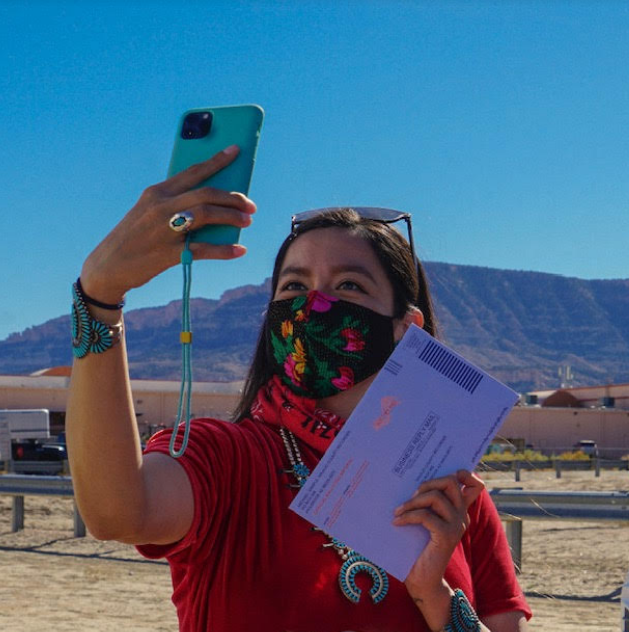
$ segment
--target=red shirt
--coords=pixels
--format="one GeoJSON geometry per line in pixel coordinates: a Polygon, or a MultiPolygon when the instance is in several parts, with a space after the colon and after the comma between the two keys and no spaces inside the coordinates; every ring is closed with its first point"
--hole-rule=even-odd
{"type": "MultiPolygon", "coordinates": [[[[174,591],[172,599],[177,609],[181,632],[342,632],[424,632],[430,630],[402,584],[391,576],[388,596],[376,605],[369,597],[370,579],[361,573],[355,579],[363,591],[359,605],[351,603],[342,593],[337,581],[342,560],[333,549],[321,548],[329,539],[288,508],[296,492],[287,485],[295,480],[281,471],[290,467],[277,427],[249,420],[236,424],[201,418],[193,421],[188,448],[180,461],[191,481],[195,506],[193,524],[184,539],[169,546],[143,545],[137,549],[148,558],[166,557],[170,565],[174,591]]],[[[486,491],[469,509],[470,525],[448,564],[446,579],[452,588],[462,588],[481,618],[491,614],[516,610],[532,615],[515,577],[509,549],[498,514],[486,491]]],[[[160,432],[150,440],[146,450],[168,453],[169,431],[160,432]]],[[[312,470],[321,454],[301,443],[302,459],[312,470]]]]}

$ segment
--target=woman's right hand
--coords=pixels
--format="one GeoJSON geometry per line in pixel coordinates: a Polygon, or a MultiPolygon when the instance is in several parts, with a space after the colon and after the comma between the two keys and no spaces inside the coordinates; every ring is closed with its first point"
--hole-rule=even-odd
{"type": "MultiPolygon", "coordinates": [[[[172,231],[168,221],[176,212],[189,211],[194,215],[193,230],[212,224],[227,224],[242,228],[249,226],[257,206],[243,194],[206,187],[192,188],[232,162],[239,153],[238,146],[231,146],[204,162],[195,165],[144,191],[137,203],[87,258],[81,272],[81,281],[85,293],[105,303],[119,303],[128,290],[141,286],[165,270],[179,263],[186,235],[172,231]]],[[[242,256],[247,250],[241,245],[213,245],[202,243],[190,243],[194,259],[232,259],[242,256]]]]}

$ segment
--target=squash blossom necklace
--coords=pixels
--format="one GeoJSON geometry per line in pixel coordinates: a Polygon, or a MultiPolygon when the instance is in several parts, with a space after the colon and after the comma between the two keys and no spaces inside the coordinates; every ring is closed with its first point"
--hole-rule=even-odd
{"type": "MultiPolygon", "coordinates": [[[[369,592],[372,600],[376,604],[382,601],[388,593],[389,579],[385,571],[343,543],[323,532],[329,540],[322,548],[331,548],[336,551],[343,561],[338,577],[339,585],[345,597],[353,603],[359,603],[362,591],[355,582],[355,577],[360,573],[367,573],[371,578],[373,583],[369,592]]],[[[291,487],[300,488],[304,485],[310,473],[310,469],[303,461],[297,441],[293,433],[284,427],[280,427],[279,431],[286,450],[291,469],[283,471],[293,475],[296,481],[291,487]]]]}

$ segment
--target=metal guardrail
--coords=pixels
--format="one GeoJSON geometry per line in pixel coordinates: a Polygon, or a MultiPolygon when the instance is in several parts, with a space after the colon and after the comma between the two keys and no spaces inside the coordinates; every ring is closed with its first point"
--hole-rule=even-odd
{"type": "Polygon", "coordinates": [[[522,564],[522,518],[559,519],[629,521],[629,492],[624,491],[606,492],[573,492],[527,491],[520,489],[503,489],[498,488],[490,490],[490,494],[506,526],[506,533],[516,571],[520,571],[522,564]]]}
{"type": "Polygon", "coordinates": [[[595,458],[584,460],[554,459],[547,459],[531,461],[520,460],[498,461],[489,461],[481,462],[478,467],[478,472],[507,471],[513,471],[515,474],[515,482],[520,481],[521,475],[521,471],[551,469],[555,470],[556,478],[561,478],[563,471],[584,471],[589,470],[595,472],[595,476],[599,478],[601,470],[608,469],[629,470],[629,460],[625,459],[611,459],[595,458]]]}
{"type": "Polygon", "coordinates": [[[44,461],[16,460],[6,461],[0,460],[0,473],[7,470],[9,473],[24,474],[51,475],[65,475],[69,470],[68,461],[44,461]]]}
{"type": "MultiPolygon", "coordinates": [[[[522,518],[528,518],[629,521],[629,491],[603,492],[577,492],[525,491],[521,489],[498,488],[490,490],[490,494],[506,526],[506,532],[516,569],[521,568],[522,552],[522,518]]],[[[12,531],[24,529],[24,497],[30,495],[65,496],[74,496],[71,476],[45,476],[10,474],[0,475],[0,494],[13,495],[13,516],[12,531]]],[[[84,523],[74,502],[74,537],[84,537],[86,532],[84,523]]]]}
{"type": "Polygon", "coordinates": [[[564,492],[542,491],[528,491],[513,489],[494,489],[489,492],[495,504],[500,512],[523,518],[527,517],[544,518],[562,518],[588,520],[612,520],[621,521],[629,519],[629,492],[624,491],[604,492],[564,492]]]}
{"type": "Polygon", "coordinates": [[[485,471],[490,471],[495,470],[499,471],[515,469],[515,467],[532,470],[543,469],[553,469],[558,462],[567,469],[596,469],[597,467],[601,469],[629,469],[629,459],[611,459],[599,457],[597,458],[572,460],[574,459],[544,458],[536,460],[511,459],[507,460],[489,460],[480,462],[479,468],[485,471]]]}
{"type": "MultiPolygon", "coordinates": [[[[12,474],[5,474],[0,476],[0,494],[13,496],[12,531],[15,532],[24,529],[24,516],[25,512],[24,497],[32,495],[75,497],[71,477],[67,476],[47,476],[12,474]]],[[[73,505],[74,517],[74,537],[84,537],[86,533],[85,525],[74,501],[73,505]]]]}
{"type": "Polygon", "coordinates": [[[0,494],[17,495],[44,495],[73,496],[74,494],[71,476],[36,476],[16,474],[5,474],[0,477],[0,494]]]}
{"type": "Polygon", "coordinates": [[[12,473],[19,474],[53,475],[62,475],[66,469],[63,461],[15,461],[12,462],[12,473]]]}

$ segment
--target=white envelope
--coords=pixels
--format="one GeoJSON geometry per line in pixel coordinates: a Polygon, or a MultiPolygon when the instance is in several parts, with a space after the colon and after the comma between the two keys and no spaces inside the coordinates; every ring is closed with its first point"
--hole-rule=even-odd
{"type": "Polygon", "coordinates": [[[517,400],[519,395],[460,356],[415,325],[411,326],[290,506],[296,513],[357,551],[398,579],[403,581],[429,540],[428,530],[418,525],[396,526],[392,524],[394,509],[407,500],[423,481],[455,472],[462,468],[474,470],[489,443],[517,400]]]}

